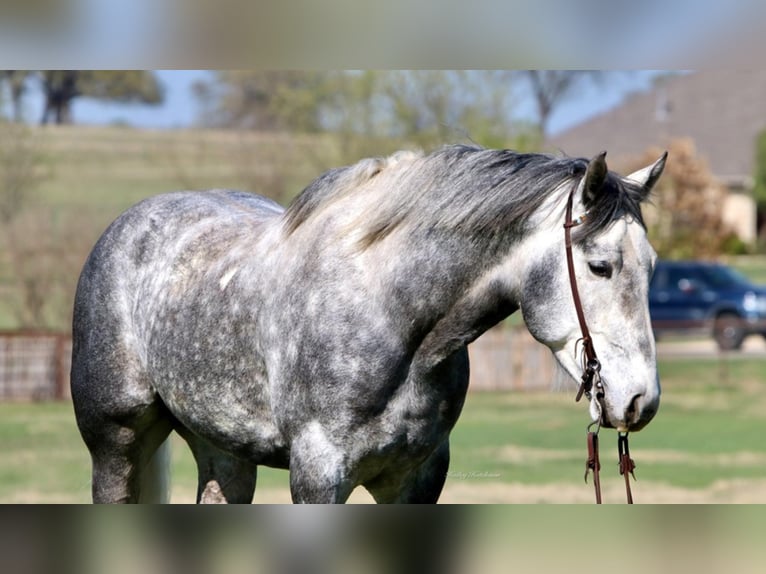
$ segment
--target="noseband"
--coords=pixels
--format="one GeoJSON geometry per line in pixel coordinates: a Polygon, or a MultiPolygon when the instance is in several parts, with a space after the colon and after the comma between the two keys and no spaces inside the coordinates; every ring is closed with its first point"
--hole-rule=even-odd
{"type": "MultiPolygon", "coordinates": [[[[577,284],[572,248],[571,229],[583,223],[588,215],[587,211],[576,219],[572,218],[574,194],[580,182],[574,184],[567,201],[564,227],[565,231],[565,244],[569,279],[576,312],[582,336],[578,343],[582,343],[583,352],[582,357],[582,378],[575,400],[579,401],[584,394],[591,401],[591,392],[595,383],[597,403],[600,411],[602,407],[600,401],[605,396],[600,374],[601,368],[585,318],[577,284]]],[[[598,432],[600,428],[601,412],[599,414],[599,420],[588,427],[597,424],[597,431],[587,433],[588,458],[586,462],[585,478],[586,482],[589,472],[593,471],[596,503],[601,504],[601,492],[599,475],[600,465],[598,447],[598,432]]],[[[633,503],[628,473],[635,478],[633,472],[635,465],[629,455],[628,444],[628,433],[618,433],[619,474],[624,475],[628,505],[633,503]]]]}

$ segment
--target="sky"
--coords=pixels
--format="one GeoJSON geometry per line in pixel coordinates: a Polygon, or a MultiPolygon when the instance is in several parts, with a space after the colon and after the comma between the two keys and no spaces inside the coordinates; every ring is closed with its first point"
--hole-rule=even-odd
{"type": "MultiPolygon", "coordinates": [[[[165,100],[161,106],[145,106],[134,104],[116,104],[81,98],[74,101],[73,114],[76,122],[81,124],[100,125],[123,123],[139,128],[164,129],[194,127],[200,110],[191,88],[194,82],[205,79],[211,73],[204,70],[161,70],[157,72],[165,90],[165,100]]],[[[642,70],[617,75],[609,81],[590,86],[575,94],[551,116],[549,134],[554,135],[618,104],[626,95],[635,91],[648,89],[652,79],[661,71],[653,70],[642,70]]],[[[25,110],[26,118],[35,122],[42,110],[42,97],[36,89],[30,91],[25,110]]],[[[519,101],[517,113],[520,118],[532,119],[535,111],[530,99],[519,101]]]]}

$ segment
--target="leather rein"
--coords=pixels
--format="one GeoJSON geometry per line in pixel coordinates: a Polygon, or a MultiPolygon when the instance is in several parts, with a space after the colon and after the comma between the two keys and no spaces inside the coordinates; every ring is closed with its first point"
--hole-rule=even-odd
{"type": "MultiPolygon", "coordinates": [[[[591,401],[593,386],[595,386],[597,404],[601,410],[600,400],[604,395],[604,390],[600,375],[601,368],[586,321],[577,285],[572,248],[571,229],[583,223],[587,217],[588,211],[576,219],[572,218],[574,195],[579,183],[575,183],[568,197],[564,226],[565,232],[565,244],[569,279],[576,312],[582,336],[578,343],[582,343],[582,378],[575,400],[579,401],[584,394],[591,401]]],[[[588,458],[586,462],[585,480],[587,483],[588,475],[592,471],[597,505],[602,503],[599,473],[600,467],[598,444],[598,435],[601,417],[599,413],[599,420],[589,425],[587,435],[588,458]],[[595,433],[589,430],[595,423],[597,427],[595,433]]],[[[628,504],[633,504],[629,474],[635,479],[634,471],[635,465],[629,454],[628,441],[628,433],[618,433],[619,474],[624,475],[628,504]]]]}

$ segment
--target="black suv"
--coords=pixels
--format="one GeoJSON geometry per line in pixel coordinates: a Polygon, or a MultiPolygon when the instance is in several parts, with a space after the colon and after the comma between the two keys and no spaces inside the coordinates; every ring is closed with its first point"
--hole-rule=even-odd
{"type": "Polygon", "coordinates": [[[657,335],[670,331],[706,331],[712,334],[721,350],[739,349],[746,335],[757,333],[766,336],[766,287],[754,285],[738,272],[724,265],[716,263],[681,261],[658,261],[650,286],[649,301],[653,329],[657,335]]]}

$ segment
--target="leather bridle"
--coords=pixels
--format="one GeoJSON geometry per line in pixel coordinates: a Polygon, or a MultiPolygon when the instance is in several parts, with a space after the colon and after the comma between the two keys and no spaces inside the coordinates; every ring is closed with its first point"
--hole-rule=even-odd
{"type": "MultiPolygon", "coordinates": [[[[570,285],[576,312],[582,336],[578,343],[582,343],[582,377],[575,401],[579,401],[584,394],[590,401],[592,388],[596,386],[596,399],[599,410],[603,407],[599,401],[605,395],[600,373],[601,368],[585,318],[576,278],[572,248],[571,229],[583,223],[588,215],[587,211],[576,219],[572,217],[574,194],[580,182],[576,182],[569,194],[566,209],[564,228],[567,263],[570,285]]],[[[585,475],[586,483],[589,472],[593,472],[596,503],[602,504],[599,473],[600,469],[598,446],[598,431],[600,427],[601,413],[599,413],[599,420],[589,426],[587,436],[588,456],[585,475]],[[597,430],[593,432],[589,430],[593,424],[597,424],[597,430]]],[[[633,504],[628,473],[635,478],[633,472],[635,465],[629,454],[628,443],[628,433],[618,433],[619,474],[624,475],[628,504],[633,504]]]]}
{"type": "Polygon", "coordinates": [[[583,223],[587,216],[587,212],[582,215],[575,220],[572,219],[573,203],[574,195],[577,185],[576,183],[568,197],[564,227],[565,231],[565,243],[568,271],[571,289],[578,320],[582,335],[581,341],[583,348],[583,373],[581,383],[575,400],[579,401],[584,393],[590,401],[594,379],[597,379],[597,386],[601,390],[600,372],[601,366],[596,354],[587,324],[585,319],[576,279],[572,247],[571,229],[583,223]]]}

